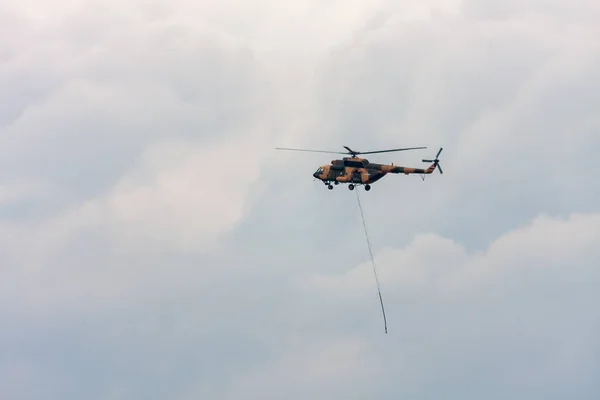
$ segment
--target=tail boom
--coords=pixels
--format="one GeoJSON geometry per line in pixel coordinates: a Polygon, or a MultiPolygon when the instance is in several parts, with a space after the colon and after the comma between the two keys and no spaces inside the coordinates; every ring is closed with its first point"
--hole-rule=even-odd
{"type": "Polygon", "coordinates": [[[409,175],[410,174],[430,174],[434,172],[436,168],[436,163],[432,163],[427,169],[419,168],[406,167],[396,166],[388,166],[385,168],[383,168],[383,171],[388,173],[401,174],[409,175]]]}

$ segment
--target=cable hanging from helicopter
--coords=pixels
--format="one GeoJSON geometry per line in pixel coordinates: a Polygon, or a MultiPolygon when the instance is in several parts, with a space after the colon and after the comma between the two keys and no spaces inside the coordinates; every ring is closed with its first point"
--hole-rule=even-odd
{"type": "Polygon", "coordinates": [[[362,205],[360,201],[360,197],[357,189],[356,195],[361,217],[362,222],[367,244],[368,249],[372,265],[373,270],[381,308],[383,318],[385,335],[388,333],[387,322],[383,300],[380,287],[379,280],[377,275],[376,266],[369,237],[363,210],[362,205]]]}

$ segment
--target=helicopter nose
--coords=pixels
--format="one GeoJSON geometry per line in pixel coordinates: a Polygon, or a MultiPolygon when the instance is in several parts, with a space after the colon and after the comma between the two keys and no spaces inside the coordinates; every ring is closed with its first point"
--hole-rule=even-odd
{"type": "Polygon", "coordinates": [[[313,173],[313,177],[316,178],[318,178],[318,172],[314,172],[316,173],[313,173]]]}

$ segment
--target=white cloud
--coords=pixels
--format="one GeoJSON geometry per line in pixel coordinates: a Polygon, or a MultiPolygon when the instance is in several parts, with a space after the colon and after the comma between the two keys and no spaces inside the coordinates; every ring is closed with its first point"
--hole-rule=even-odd
{"type": "MultiPolygon", "coordinates": [[[[264,117],[275,108],[265,107],[271,89],[264,86],[265,71],[249,50],[227,36],[216,35],[201,26],[174,20],[172,25],[155,25],[107,6],[90,13],[82,4],[64,3],[47,10],[33,7],[20,15],[25,32],[18,38],[23,46],[13,49],[0,76],[14,90],[4,93],[9,105],[19,112],[10,114],[0,136],[0,174],[12,198],[18,188],[43,188],[42,193],[22,193],[20,206],[32,201],[33,208],[46,210],[35,218],[13,217],[0,221],[0,243],[6,276],[3,298],[16,309],[10,312],[61,315],[81,306],[106,305],[150,296],[164,281],[178,286],[168,275],[176,261],[165,259],[164,254],[180,250],[204,253],[230,232],[246,213],[248,191],[259,175],[259,163],[268,148],[265,141],[274,133],[264,125],[264,117]]],[[[197,274],[218,267],[195,267],[197,274]]]]}
{"type": "MultiPolygon", "coordinates": [[[[596,349],[600,349],[600,343],[594,333],[600,316],[593,306],[600,298],[595,289],[600,282],[597,267],[600,260],[600,214],[573,215],[566,219],[543,216],[496,239],[485,252],[470,252],[454,241],[433,234],[419,236],[405,248],[383,250],[376,257],[389,326],[389,335],[384,334],[371,264],[367,262],[341,275],[312,275],[297,286],[290,300],[280,306],[289,310],[288,318],[300,332],[322,332],[320,337],[308,334],[295,347],[306,349],[320,342],[362,340],[368,350],[360,356],[365,368],[378,376],[367,376],[364,371],[346,371],[344,378],[355,383],[337,386],[329,396],[347,396],[346,390],[371,390],[371,395],[412,395],[421,398],[437,398],[445,388],[452,388],[453,395],[463,398],[480,398],[487,390],[483,381],[490,379],[493,386],[508,391],[521,387],[530,396],[542,396],[578,387],[583,399],[594,386],[593,373],[600,371],[596,349]],[[473,380],[480,382],[469,389],[473,380]]],[[[290,383],[278,397],[303,398],[290,383]]],[[[244,392],[251,398],[265,394],[265,386],[255,382],[257,387],[244,392]]],[[[272,367],[266,366],[243,379],[268,374],[272,367]]],[[[316,355],[310,355],[313,368],[327,364],[316,355]]],[[[281,375],[296,369],[282,362],[277,369],[281,375]]],[[[330,381],[324,373],[318,376],[322,385],[330,381]]]]}
{"type": "Polygon", "coordinates": [[[222,398],[231,399],[266,399],[299,398],[328,399],[341,397],[348,398],[364,398],[369,392],[370,386],[369,382],[381,372],[370,346],[364,339],[341,337],[312,343],[304,338],[299,338],[282,349],[282,352],[265,367],[252,372],[233,383],[222,398]],[[360,376],[361,380],[356,379],[360,376]]]}
{"type": "Polygon", "coordinates": [[[106,200],[99,204],[102,223],[114,223],[114,235],[126,236],[133,235],[147,244],[154,242],[160,245],[169,245],[178,250],[194,250],[215,245],[225,233],[243,218],[247,196],[251,186],[259,177],[258,161],[265,151],[256,149],[260,142],[236,139],[222,142],[215,145],[204,146],[183,142],[157,146],[147,152],[141,166],[120,182],[106,200]]]}
{"type": "MultiPolygon", "coordinates": [[[[600,35],[598,25],[588,20],[575,21],[557,14],[552,19],[537,13],[516,14],[511,18],[491,21],[465,18],[462,14],[452,18],[436,18],[434,22],[405,23],[398,17],[389,18],[382,28],[369,31],[368,40],[355,41],[333,53],[320,63],[316,101],[319,105],[320,127],[332,133],[325,138],[315,138],[312,147],[327,148],[344,144],[367,150],[416,145],[428,145],[428,151],[369,156],[371,160],[421,167],[421,159],[433,156],[438,147],[444,147],[441,160],[446,175],[432,175],[423,183],[416,177],[391,176],[377,183],[365,200],[369,219],[381,229],[375,242],[384,246],[410,240],[415,230],[433,230],[444,235],[465,239],[467,248],[482,247],[510,227],[543,212],[564,215],[571,211],[590,212],[598,209],[588,199],[599,196],[600,188],[595,177],[592,149],[598,147],[600,121],[593,109],[600,103],[598,42],[590,39],[600,35]],[[390,205],[390,199],[395,199],[395,207],[390,205]]],[[[343,212],[355,208],[351,203],[343,212]]]]}
{"type": "Polygon", "coordinates": [[[17,3],[0,17],[4,21],[0,52],[3,109],[0,113],[0,305],[0,345],[14,369],[0,364],[12,381],[0,386],[1,398],[42,388],[46,398],[70,388],[77,398],[96,396],[142,398],[203,394],[206,398],[333,397],[439,398],[455,392],[462,398],[483,398],[489,390],[547,398],[577,388],[592,393],[598,373],[597,304],[598,226],[594,148],[598,140],[598,25],[591,20],[597,5],[578,1],[576,9],[506,5],[499,7],[452,1],[251,3],[237,1],[115,2],[70,1],[17,3]],[[345,271],[367,254],[353,194],[343,188],[331,192],[313,182],[310,173],[333,157],[275,154],[273,146],[341,149],[341,144],[365,150],[408,145],[429,145],[428,151],[377,157],[372,160],[419,165],[441,147],[445,174],[432,176],[423,184],[418,177],[390,176],[362,198],[376,251],[390,331],[385,337],[370,263],[345,271]],[[542,212],[557,218],[542,217],[521,226],[542,212]],[[95,365],[92,373],[80,365],[95,365]]]}
{"type": "MultiPolygon", "coordinates": [[[[539,216],[531,223],[498,237],[484,252],[470,253],[462,246],[454,241],[434,234],[418,235],[405,249],[385,248],[375,259],[380,280],[392,286],[404,288],[412,292],[421,290],[434,291],[452,296],[464,291],[477,290],[494,284],[503,279],[517,279],[519,274],[542,273],[555,270],[567,274],[591,268],[600,256],[600,214],[575,214],[566,219],[539,216]]],[[[351,296],[372,292],[372,285],[364,284],[373,278],[372,264],[368,261],[340,276],[315,276],[315,284],[325,292],[351,296]]]]}
{"type": "Polygon", "coordinates": [[[223,236],[231,232],[246,214],[248,192],[259,175],[259,160],[264,150],[251,151],[260,141],[235,138],[207,146],[186,141],[173,142],[151,148],[142,159],[139,166],[125,176],[105,197],[94,200],[55,218],[27,226],[6,226],[0,232],[5,254],[9,262],[5,270],[8,279],[4,281],[4,298],[15,306],[21,298],[21,312],[62,314],[85,303],[89,307],[105,307],[119,302],[136,303],[141,299],[151,298],[170,290],[183,290],[179,274],[184,272],[200,282],[186,279],[190,285],[200,288],[222,275],[218,266],[199,261],[190,268],[168,258],[164,254],[203,254],[219,245],[223,236]],[[76,297],[82,303],[72,304],[76,297]]]}

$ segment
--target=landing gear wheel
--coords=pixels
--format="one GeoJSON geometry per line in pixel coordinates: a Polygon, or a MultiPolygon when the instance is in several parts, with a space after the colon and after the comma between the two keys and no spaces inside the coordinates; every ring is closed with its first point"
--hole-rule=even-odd
{"type": "Polygon", "coordinates": [[[329,191],[330,190],[334,189],[333,188],[333,187],[330,183],[328,186],[329,191]]]}
{"type": "Polygon", "coordinates": [[[348,189],[350,190],[354,190],[354,185],[353,184],[349,184],[348,189]]]}
{"type": "Polygon", "coordinates": [[[366,186],[365,184],[365,190],[368,191],[372,188],[371,187],[368,183],[366,186]]]}

